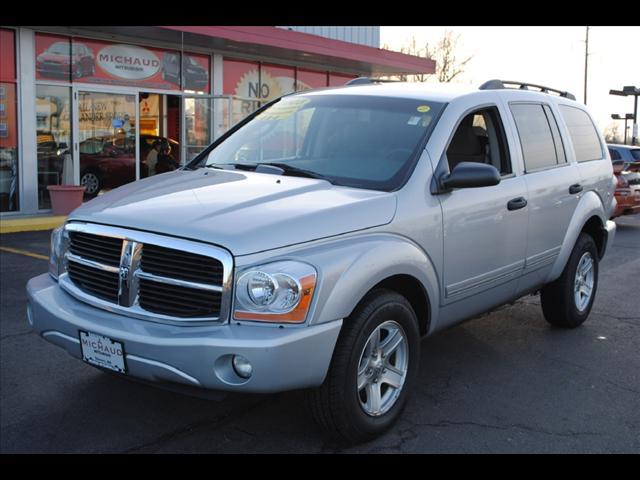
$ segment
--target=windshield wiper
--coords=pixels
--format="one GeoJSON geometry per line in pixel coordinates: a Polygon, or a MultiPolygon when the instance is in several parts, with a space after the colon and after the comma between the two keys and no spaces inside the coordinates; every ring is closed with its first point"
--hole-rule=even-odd
{"type": "Polygon", "coordinates": [[[325,180],[332,183],[330,178],[315,172],[297,167],[291,165],[286,163],[280,162],[264,162],[259,165],[267,165],[276,167],[280,168],[286,172],[284,173],[289,173],[293,174],[297,176],[301,176],[318,179],[325,180]]]}

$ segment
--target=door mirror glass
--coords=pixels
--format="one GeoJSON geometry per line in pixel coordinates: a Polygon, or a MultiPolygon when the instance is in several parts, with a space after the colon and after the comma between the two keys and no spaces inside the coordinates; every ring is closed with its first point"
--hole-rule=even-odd
{"type": "Polygon", "coordinates": [[[450,174],[445,174],[441,179],[441,185],[444,190],[449,190],[455,188],[471,188],[497,185],[500,181],[500,172],[492,165],[482,163],[470,162],[459,162],[450,174]]]}

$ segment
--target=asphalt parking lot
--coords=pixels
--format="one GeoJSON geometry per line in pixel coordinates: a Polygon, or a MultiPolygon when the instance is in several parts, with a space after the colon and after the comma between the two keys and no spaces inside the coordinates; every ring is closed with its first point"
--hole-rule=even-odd
{"type": "Polygon", "coordinates": [[[549,327],[542,317],[538,297],[528,296],[509,306],[424,340],[422,347],[420,381],[400,422],[387,434],[373,442],[343,450],[323,440],[306,410],[301,391],[272,395],[233,395],[218,401],[187,396],[132,382],[97,370],[77,360],[30,332],[25,316],[26,296],[24,287],[28,279],[47,270],[47,262],[36,255],[48,255],[49,231],[1,235],[0,246],[34,252],[36,257],[1,250],[0,389],[0,452],[103,452],[160,453],[357,452],[484,453],[515,452],[640,452],[640,215],[619,219],[616,240],[601,265],[598,292],[590,319],[580,328],[569,332],[549,327]]]}

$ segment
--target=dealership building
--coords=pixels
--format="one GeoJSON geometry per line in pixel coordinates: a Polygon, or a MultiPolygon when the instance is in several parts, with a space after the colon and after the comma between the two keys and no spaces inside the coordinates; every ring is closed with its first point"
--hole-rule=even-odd
{"type": "Polygon", "coordinates": [[[85,200],[109,189],[183,164],[244,117],[266,102],[293,91],[342,85],[356,76],[376,76],[403,73],[433,73],[436,66],[433,60],[380,49],[379,27],[256,27],[212,26],[101,27],[0,27],[0,217],[50,214],[51,202],[47,186],[65,184],[85,186],[85,200]],[[173,167],[161,166],[159,154],[174,160],[173,167]]]}

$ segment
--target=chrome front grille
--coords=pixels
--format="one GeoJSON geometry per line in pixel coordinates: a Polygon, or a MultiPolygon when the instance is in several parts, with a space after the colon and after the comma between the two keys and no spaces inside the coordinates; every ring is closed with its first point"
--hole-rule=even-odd
{"type": "Polygon", "coordinates": [[[74,231],[70,231],[69,234],[70,241],[69,246],[69,251],[73,254],[79,257],[109,265],[118,267],[121,260],[123,240],[119,238],[101,236],[74,231]]]}
{"type": "Polygon", "coordinates": [[[152,312],[183,317],[196,317],[205,316],[211,313],[219,311],[221,299],[221,292],[210,291],[181,286],[169,285],[141,278],[139,284],[139,298],[140,304],[144,309],[152,312]]]}
{"type": "Polygon", "coordinates": [[[100,298],[114,302],[118,302],[119,282],[119,277],[118,273],[101,270],[82,264],[70,259],[68,263],[68,273],[70,278],[79,288],[100,298]]]}
{"type": "Polygon", "coordinates": [[[193,282],[198,282],[206,284],[218,285],[222,285],[223,269],[223,264],[217,259],[205,256],[149,244],[143,246],[141,258],[141,269],[145,272],[162,276],[167,276],[193,282]]]}
{"type": "Polygon", "coordinates": [[[88,303],[109,310],[140,318],[169,323],[221,322],[227,320],[229,316],[232,257],[226,250],[203,243],[132,230],[86,223],[72,222],[65,226],[69,247],[65,257],[68,272],[59,277],[60,285],[71,294],[88,303]]]}

